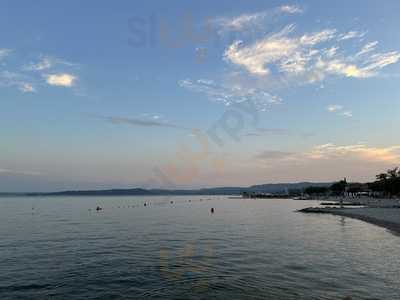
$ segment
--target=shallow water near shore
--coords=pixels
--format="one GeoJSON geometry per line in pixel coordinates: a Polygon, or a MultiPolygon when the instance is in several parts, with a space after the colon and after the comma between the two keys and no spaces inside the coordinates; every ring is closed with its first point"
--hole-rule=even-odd
{"type": "Polygon", "coordinates": [[[0,299],[11,299],[197,299],[341,299],[349,295],[356,299],[400,299],[400,238],[387,230],[361,221],[333,215],[310,215],[293,212],[298,209],[315,205],[315,202],[278,199],[231,199],[221,196],[181,196],[177,197],[36,197],[0,198],[0,299]],[[97,213],[96,206],[104,208],[97,213]],[[212,207],[216,213],[209,213],[212,207]]]}

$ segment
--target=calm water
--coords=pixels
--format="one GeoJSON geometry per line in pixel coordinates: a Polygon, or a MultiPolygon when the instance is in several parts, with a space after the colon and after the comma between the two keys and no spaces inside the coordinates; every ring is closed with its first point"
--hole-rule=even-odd
{"type": "Polygon", "coordinates": [[[316,204],[304,201],[229,199],[225,197],[74,197],[42,198],[0,198],[0,299],[229,299],[341,299],[349,295],[356,299],[400,299],[400,238],[383,229],[360,221],[334,216],[306,215],[292,212],[296,209],[316,204]],[[93,209],[99,204],[105,209],[99,213],[93,209]],[[215,214],[210,214],[210,207],[215,207],[215,214]]]}

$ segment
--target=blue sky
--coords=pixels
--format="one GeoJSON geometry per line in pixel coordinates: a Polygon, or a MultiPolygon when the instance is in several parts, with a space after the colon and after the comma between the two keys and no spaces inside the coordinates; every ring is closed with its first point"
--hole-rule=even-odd
{"type": "Polygon", "coordinates": [[[245,185],[270,182],[309,181],[330,181],[346,176],[353,180],[372,180],[375,173],[400,164],[399,126],[400,68],[399,1],[388,1],[383,5],[376,1],[204,1],[196,3],[187,1],[108,2],[104,1],[2,1],[0,13],[0,93],[2,108],[0,112],[0,191],[50,191],[64,189],[123,187],[191,187],[245,185]]]}

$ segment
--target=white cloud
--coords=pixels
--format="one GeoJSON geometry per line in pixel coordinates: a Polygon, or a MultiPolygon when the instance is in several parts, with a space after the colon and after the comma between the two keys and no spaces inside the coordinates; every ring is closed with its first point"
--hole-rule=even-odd
{"type": "Polygon", "coordinates": [[[201,79],[194,81],[187,79],[178,81],[179,86],[192,91],[205,94],[209,98],[214,101],[219,102],[227,106],[237,103],[248,101],[252,102],[258,110],[265,111],[269,106],[281,103],[281,99],[277,96],[271,94],[264,90],[251,88],[245,88],[238,85],[234,86],[225,86],[217,84],[211,80],[201,79]]]}
{"type": "Polygon", "coordinates": [[[29,65],[24,66],[23,70],[30,71],[45,71],[60,65],[72,67],[78,65],[62,59],[50,56],[44,55],[43,55],[39,57],[39,61],[30,63],[29,65]]]}
{"type": "Polygon", "coordinates": [[[298,14],[303,12],[303,10],[300,6],[292,5],[286,5],[272,9],[259,12],[244,14],[238,16],[232,17],[220,17],[213,20],[210,22],[217,25],[220,33],[231,31],[243,31],[249,29],[253,30],[256,29],[263,29],[266,23],[283,14],[298,14]]]}
{"type": "Polygon", "coordinates": [[[342,112],[342,115],[346,117],[352,117],[353,115],[354,114],[350,111],[346,111],[342,112]]]}
{"type": "Polygon", "coordinates": [[[225,59],[235,64],[243,66],[251,73],[257,75],[266,75],[270,73],[270,70],[265,66],[268,64],[277,62],[294,54],[298,46],[291,40],[284,36],[294,29],[294,26],[290,25],[279,32],[271,36],[259,41],[252,45],[247,47],[240,41],[238,41],[229,46],[224,55],[225,59]]]}
{"type": "Polygon", "coordinates": [[[9,56],[9,55],[12,51],[11,49],[1,48],[0,49],[0,60],[4,59],[5,57],[9,56]]]}
{"type": "Polygon", "coordinates": [[[371,52],[375,50],[376,46],[378,45],[378,41],[373,41],[375,42],[371,42],[365,45],[357,54],[357,56],[360,56],[371,52]]]}
{"type": "Polygon", "coordinates": [[[339,105],[329,105],[327,108],[328,111],[331,112],[335,112],[339,111],[343,109],[343,106],[339,105]]]}
{"type": "MultiPolygon", "coordinates": [[[[285,81],[294,80],[300,83],[311,83],[321,81],[331,75],[346,77],[365,78],[376,76],[382,68],[400,61],[400,53],[396,51],[384,53],[373,53],[378,42],[369,43],[355,55],[348,54],[339,51],[340,47],[336,44],[338,35],[336,29],[327,29],[316,32],[293,36],[295,25],[290,25],[276,33],[255,41],[254,43],[247,45],[241,41],[236,41],[225,50],[224,59],[234,65],[242,67],[250,74],[271,79],[273,75],[282,77],[285,81]]],[[[356,35],[348,33],[346,37],[356,35]]]]}
{"type": "Polygon", "coordinates": [[[308,34],[303,35],[299,40],[300,44],[307,45],[314,45],[330,40],[335,37],[336,31],[335,29],[327,29],[319,32],[308,34]]]}
{"type": "Polygon", "coordinates": [[[62,74],[51,74],[46,76],[46,80],[49,85],[58,86],[69,87],[73,86],[77,78],[73,75],[65,73],[60,73],[62,74]]]}
{"type": "Polygon", "coordinates": [[[29,93],[36,92],[36,90],[32,84],[28,83],[22,83],[19,88],[20,90],[21,91],[25,93],[29,93]]]}
{"type": "Polygon", "coordinates": [[[341,41],[357,38],[361,38],[365,36],[366,33],[365,32],[353,31],[349,31],[349,32],[339,35],[339,36],[338,40],[341,41]]]}
{"type": "Polygon", "coordinates": [[[337,53],[337,51],[340,49],[338,48],[340,47],[334,46],[330,48],[325,50],[325,54],[326,56],[332,58],[330,57],[334,57],[337,53]]]}
{"type": "Polygon", "coordinates": [[[317,145],[306,151],[297,153],[282,151],[270,151],[268,150],[260,153],[255,156],[256,159],[265,160],[271,160],[278,164],[283,163],[297,164],[301,163],[306,165],[312,163],[317,163],[319,164],[325,161],[337,163],[344,160],[348,162],[373,163],[398,164],[400,161],[400,145],[395,145],[387,147],[372,147],[362,143],[351,145],[336,145],[332,143],[317,145]]]}
{"type": "Polygon", "coordinates": [[[30,81],[30,79],[18,73],[7,71],[2,71],[0,74],[0,86],[7,87],[14,87],[18,88],[21,92],[27,93],[36,91],[33,85],[30,81]]]}
{"type": "Polygon", "coordinates": [[[43,57],[39,62],[35,63],[33,63],[25,67],[24,69],[32,71],[41,71],[49,69],[53,66],[53,61],[48,57],[43,57]]]}
{"type": "Polygon", "coordinates": [[[349,145],[343,146],[338,146],[334,144],[330,143],[329,144],[319,145],[314,147],[306,156],[313,159],[323,159],[344,158],[348,159],[353,158],[370,161],[383,161],[388,162],[399,163],[400,159],[400,145],[396,145],[388,147],[371,147],[364,144],[349,145]]]}
{"type": "Polygon", "coordinates": [[[352,117],[353,115],[351,111],[349,110],[344,111],[344,107],[341,105],[336,104],[332,104],[327,107],[327,110],[332,113],[337,113],[339,115],[347,117],[352,117]]]}
{"type": "MultiPolygon", "coordinates": [[[[77,80],[77,76],[71,74],[71,72],[61,70],[66,67],[75,67],[77,65],[55,57],[43,55],[41,55],[36,62],[32,62],[28,64],[9,66],[3,65],[9,69],[7,70],[0,71],[0,87],[14,87],[24,93],[32,93],[36,92],[36,88],[42,84],[43,78],[45,78],[47,84],[57,86],[72,87],[77,80]]],[[[6,49],[0,49],[0,60],[10,54],[14,50],[6,49]]]]}
{"type": "Polygon", "coordinates": [[[377,71],[389,65],[397,63],[400,59],[400,53],[396,51],[391,51],[393,52],[384,53],[380,53],[374,54],[367,59],[367,63],[363,68],[363,70],[367,73],[371,74],[371,76],[375,75],[377,71]]]}
{"type": "Polygon", "coordinates": [[[239,16],[231,18],[222,17],[215,20],[215,22],[221,29],[221,31],[227,31],[231,30],[234,31],[238,31],[242,30],[247,27],[256,25],[264,19],[268,14],[268,12],[257,12],[259,13],[247,14],[243,14],[239,16]]]}
{"type": "Polygon", "coordinates": [[[303,9],[300,7],[296,5],[284,5],[280,7],[280,10],[285,13],[292,14],[298,14],[303,12],[303,9]]]}

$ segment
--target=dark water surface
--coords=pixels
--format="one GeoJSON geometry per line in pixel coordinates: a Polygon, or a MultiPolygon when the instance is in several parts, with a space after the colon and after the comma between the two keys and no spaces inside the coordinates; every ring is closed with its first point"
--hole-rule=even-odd
{"type": "Polygon", "coordinates": [[[300,214],[292,212],[296,209],[316,204],[305,201],[229,199],[225,197],[96,197],[0,198],[0,299],[343,299],[346,295],[357,299],[400,299],[400,238],[386,230],[360,221],[336,216],[300,214]],[[105,209],[99,212],[93,210],[99,205],[105,209]],[[211,206],[215,208],[215,214],[210,213],[211,206]]]}

